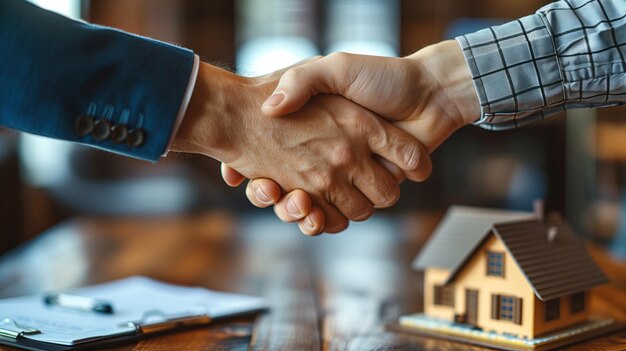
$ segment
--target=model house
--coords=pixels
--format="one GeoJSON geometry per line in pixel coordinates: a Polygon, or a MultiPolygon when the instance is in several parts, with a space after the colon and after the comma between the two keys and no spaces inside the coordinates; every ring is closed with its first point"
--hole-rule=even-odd
{"type": "Polygon", "coordinates": [[[450,209],[414,262],[414,268],[424,271],[424,314],[434,319],[466,324],[488,331],[531,339],[546,333],[587,321],[589,314],[590,288],[608,281],[586,251],[583,244],[563,221],[545,222],[542,215],[530,212],[516,212],[455,206],[450,209]]]}

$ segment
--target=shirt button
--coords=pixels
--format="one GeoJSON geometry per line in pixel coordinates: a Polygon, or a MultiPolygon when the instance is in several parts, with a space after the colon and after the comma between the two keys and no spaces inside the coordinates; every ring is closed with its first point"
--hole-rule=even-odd
{"type": "Polygon", "coordinates": [[[126,125],[115,125],[111,126],[111,135],[110,137],[113,142],[120,144],[126,142],[128,135],[128,129],[126,125]]]}
{"type": "Polygon", "coordinates": [[[81,136],[85,136],[89,134],[93,131],[94,127],[94,120],[93,118],[89,116],[81,115],[76,119],[74,127],[75,127],[75,131],[81,136]]]}
{"type": "Polygon", "coordinates": [[[143,145],[145,141],[146,137],[144,129],[138,128],[137,129],[133,129],[129,131],[127,139],[127,145],[133,148],[137,148],[143,145]]]}
{"type": "Polygon", "coordinates": [[[97,119],[94,124],[94,128],[92,134],[95,140],[99,141],[103,141],[110,137],[111,131],[111,127],[109,122],[105,120],[97,119]]]}

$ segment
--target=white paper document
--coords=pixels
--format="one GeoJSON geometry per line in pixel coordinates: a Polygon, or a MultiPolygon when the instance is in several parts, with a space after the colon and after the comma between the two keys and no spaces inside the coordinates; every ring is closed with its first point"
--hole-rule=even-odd
{"type": "Polygon", "coordinates": [[[6,299],[0,299],[0,328],[4,325],[18,328],[39,330],[40,333],[21,336],[30,339],[63,345],[75,345],[108,337],[129,334],[136,334],[138,326],[147,326],[175,319],[204,316],[214,319],[264,310],[267,306],[261,298],[237,294],[218,292],[198,287],[185,287],[162,283],[145,277],[136,276],[103,284],[67,291],[74,295],[106,301],[111,303],[115,313],[109,314],[78,310],[66,307],[45,304],[43,295],[37,295],[6,299]]]}

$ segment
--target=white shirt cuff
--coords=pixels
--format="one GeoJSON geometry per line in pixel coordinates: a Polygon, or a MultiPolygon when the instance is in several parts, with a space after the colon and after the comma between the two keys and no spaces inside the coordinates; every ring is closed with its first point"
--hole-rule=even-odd
{"type": "Polygon", "coordinates": [[[192,70],[187,87],[186,91],[180,106],[172,131],[167,147],[162,157],[166,157],[170,149],[172,143],[184,118],[194,89],[198,74],[200,61],[198,55],[194,55],[194,60],[192,70]]]}

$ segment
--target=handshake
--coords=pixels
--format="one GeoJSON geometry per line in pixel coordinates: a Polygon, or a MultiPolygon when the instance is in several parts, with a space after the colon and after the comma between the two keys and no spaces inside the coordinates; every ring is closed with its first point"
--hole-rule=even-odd
{"type": "Polygon", "coordinates": [[[171,150],[203,154],[221,161],[223,179],[231,186],[239,186],[246,178],[251,179],[246,188],[247,197],[257,207],[274,206],[276,215],[283,221],[296,222],[303,233],[310,235],[340,232],[348,226],[349,220],[362,221],[370,217],[376,208],[390,207],[400,198],[399,183],[404,180],[425,181],[431,172],[430,154],[456,130],[476,120],[480,114],[480,107],[471,76],[459,44],[454,41],[444,41],[402,58],[388,58],[337,53],[321,58],[313,58],[285,70],[256,78],[244,78],[201,62],[196,84],[184,119],[173,141],[171,150]]]}
{"type": "Polygon", "coordinates": [[[0,98],[0,126],[90,145],[154,162],[168,150],[203,154],[223,162],[222,173],[227,184],[237,187],[248,177],[247,196],[256,207],[273,206],[279,219],[297,223],[304,234],[335,233],[346,228],[350,220],[361,221],[371,216],[375,209],[393,205],[399,199],[399,183],[405,179],[423,182],[431,172],[430,154],[456,130],[472,122],[491,130],[510,129],[571,108],[626,105],[626,52],[617,39],[626,35],[626,0],[564,0],[554,2],[523,18],[431,45],[401,59],[343,54],[314,58],[286,70],[258,78],[245,78],[198,61],[191,51],[118,31],[64,19],[21,0],[0,0],[0,98]],[[141,137],[130,143],[128,127],[141,137]]]}

